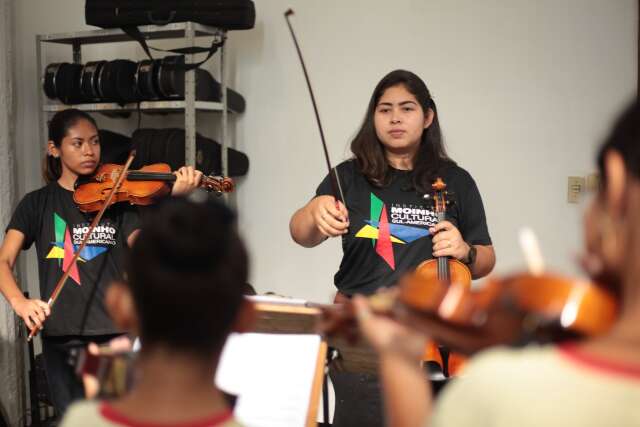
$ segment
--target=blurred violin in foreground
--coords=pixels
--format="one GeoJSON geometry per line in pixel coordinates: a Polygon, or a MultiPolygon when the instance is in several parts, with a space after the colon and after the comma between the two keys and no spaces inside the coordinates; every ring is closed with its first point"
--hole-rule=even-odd
{"type": "MultiPolygon", "coordinates": [[[[579,279],[543,272],[540,262],[533,262],[537,267],[525,272],[487,279],[476,289],[455,281],[447,282],[429,275],[421,274],[420,269],[404,277],[392,292],[386,292],[370,297],[369,301],[374,312],[387,314],[454,350],[467,354],[471,354],[488,347],[501,344],[516,345],[532,342],[556,342],[605,333],[613,324],[617,316],[618,308],[617,298],[602,285],[585,279],[579,279]]],[[[353,335],[356,325],[353,308],[348,304],[340,308],[328,308],[324,310],[323,332],[330,334],[346,330],[353,335]]]]}

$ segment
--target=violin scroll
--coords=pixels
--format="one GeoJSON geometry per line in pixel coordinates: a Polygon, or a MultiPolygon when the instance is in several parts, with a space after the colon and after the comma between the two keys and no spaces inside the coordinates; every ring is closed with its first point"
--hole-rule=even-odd
{"type": "Polygon", "coordinates": [[[203,176],[201,186],[205,188],[208,191],[214,192],[218,195],[225,193],[229,193],[234,191],[235,187],[234,181],[231,178],[227,177],[208,175],[210,176],[203,176]]]}

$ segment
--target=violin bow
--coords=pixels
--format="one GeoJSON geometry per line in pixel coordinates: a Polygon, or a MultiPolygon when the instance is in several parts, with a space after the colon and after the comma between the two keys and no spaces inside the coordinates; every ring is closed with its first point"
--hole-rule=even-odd
{"type": "Polygon", "coordinates": [[[288,9],[284,14],[289,29],[294,42],[295,46],[303,71],[311,99],[320,135],[327,166],[329,173],[332,190],[337,210],[339,207],[339,201],[341,201],[347,209],[346,201],[343,194],[337,169],[336,168],[332,168],[321,122],[314,94],[300,48],[292,26],[289,17],[295,13],[292,9],[288,9]]]}
{"type": "MultiPolygon", "coordinates": [[[[116,182],[105,201],[104,205],[96,215],[89,227],[89,228],[66,270],[57,283],[47,303],[50,309],[52,309],[53,305],[64,286],[71,272],[72,268],[76,263],[82,251],[86,245],[93,231],[101,219],[104,213],[111,203],[115,194],[120,187],[126,176],[128,170],[136,154],[135,150],[132,150],[116,182]]],[[[30,341],[38,332],[41,328],[37,326],[30,331],[27,341],[30,341]]]]}

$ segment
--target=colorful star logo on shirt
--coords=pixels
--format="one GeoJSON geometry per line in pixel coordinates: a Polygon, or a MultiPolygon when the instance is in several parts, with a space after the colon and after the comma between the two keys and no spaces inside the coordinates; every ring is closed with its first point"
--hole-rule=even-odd
{"type": "Polygon", "coordinates": [[[394,271],[395,269],[395,259],[392,243],[401,244],[410,243],[418,239],[429,235],[428,229],[397,224],[390,223],[388,217],[388,212],[386,207],[382,201],[372,193],[370,195],[370,220],[366,220],[367,225],[363,227],[357,232],[355,237],[372,239],[372,243],[376,251],[394,271]]]}
{"type": "MultiPolygon", "coordinates": [[[[77,285],[81,285],[77,263],[71,264],[72,259],[79,246],[73,244],[68,226],[64,220],[54,212],[54,221],[55,241],[52,242],[53,246],[45,258],[50,259],[58,259],[59,266],[61,263],[63,272],[65,272],[71,268],[69,276],[75,281],[77,285]]],[[[106,247],[91,245],[85,245],[78,259],[79,262],[86,262],[106,251],[106,247]]]]}

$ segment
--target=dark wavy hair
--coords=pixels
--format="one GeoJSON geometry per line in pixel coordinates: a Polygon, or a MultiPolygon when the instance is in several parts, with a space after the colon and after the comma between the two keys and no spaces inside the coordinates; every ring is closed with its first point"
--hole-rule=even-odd
{"type": "Polygon", "coordinates": [[[384,153],[384,148],[377,136],[375,128],[374,117],[376,107],[381,97],[388,88],[401,85],[414,95],[425,114],[430,108],[434,113],[433,123],[423,131],[419,148],[413,160],[412,182],[415,189],[422,194],[429,192],[431,188],[431,184],[444,168],[456,164],[448,156],[445,149],[441,132],[436,105],[425,83],[414,73],[404,70],[396,70],[387,74],[376,86],[372,95],[362,124],[357,134],[351,143],[351,150],[356,160],[359,171],[375,186],[382,187],[389,185],[391,181],[391,171],[384,153]]]}
{"type": "MultiPolygon", "coordinates": [[[[48,124],[48,140],[53,142],[56,147],[60,148],[62,141],[67,134],[69,129],[76,125],[81,120],[85,120],[92,124],[97,131],[98,127],[92,116],[85,112],[77,109],[66,109],[56,113],[52,118],[48,124]]],[[[61,159],[53,156],[47,153],[43,161],[42,171],[42,175],[46,183],[50,183],[59,179],[62,173],[61,159]]]]}
{"type": "Polygon", "coordinates": [[[610,150],[615,150],[620,153],[624,161],[627,171],[637,179],[640,179],[640,108],[638,102],[636,101],[627,107],[618,119],[611,132],[600,149],[597,158],[598,165],[602,182],[604,184],[606,180],[605,166],[604,165],[606,153],[610,150]]]}
{"type": "Polygon", "coordinates": [[[235,215],[229,208],[198,191],[186,198],[172,197],[165,199],[145,214],[140,231],[132,247],[126,262],[127,282],[132,294],[140,326],[140,336],[144,347],[159,345],[202,358],[211,358],[221,350],[240,309],[248,273],[248,255],[235,227],[235,215]]]}

